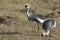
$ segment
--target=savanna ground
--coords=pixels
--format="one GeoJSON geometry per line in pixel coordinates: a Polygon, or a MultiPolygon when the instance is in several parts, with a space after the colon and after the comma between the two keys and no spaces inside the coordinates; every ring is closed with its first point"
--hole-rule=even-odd
{"type": "Polygon", "coordinates": [[[60,40],[60,0],[0,0],[0,40],[60,40]],[[51,31],[50,35],[46,37],[42,37],[41,35],[44,31],[41,26],[40,24],[39,29],[38,31],[38,27],[36,22],[31,22],[30,24],[26,16],[24,9],[25,4],[29,3],[31,7],[32,11],[31,12],[37,13],[45,15],[47,15],[47,17],[56,21],[57,21],[57,26],[51,31]]]}

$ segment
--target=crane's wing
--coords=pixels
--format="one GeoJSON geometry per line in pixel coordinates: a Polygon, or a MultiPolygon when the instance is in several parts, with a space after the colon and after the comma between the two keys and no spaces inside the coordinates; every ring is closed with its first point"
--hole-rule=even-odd
{"type": "Polygon", "coordinates": [[[44,15],[40,14],[35,14],[33,15],[39,18],[45,20],[43,19],[47,19],[44,15]]]}

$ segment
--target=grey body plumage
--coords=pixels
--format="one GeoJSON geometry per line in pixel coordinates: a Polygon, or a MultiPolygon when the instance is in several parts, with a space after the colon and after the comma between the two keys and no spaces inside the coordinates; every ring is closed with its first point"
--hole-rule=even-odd
{"type": "Polygon", "coordinates": [[[54,20],[46,20],[43,24],[42,26],[44,30],[49,30],[53,28],[54,24],[54,20]]]}

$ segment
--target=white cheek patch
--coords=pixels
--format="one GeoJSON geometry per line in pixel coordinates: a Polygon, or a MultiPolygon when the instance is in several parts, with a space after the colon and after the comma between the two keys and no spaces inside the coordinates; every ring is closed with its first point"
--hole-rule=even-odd
{"type": "Polygon", "coordinates": [[[28,6],[27,8],[29,8],[28,6]]]}

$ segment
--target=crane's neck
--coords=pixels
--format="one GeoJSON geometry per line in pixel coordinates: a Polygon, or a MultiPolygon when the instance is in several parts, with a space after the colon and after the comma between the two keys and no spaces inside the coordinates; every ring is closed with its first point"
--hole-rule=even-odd
{"type": "Polygon", "coordinates": [[[44,20],[37,17],[37,19],[41,24],[45,23],[43,22],[47,20],[47,19],[44,20]]]}
{"type": "Polygon", "coordinates": [[[27,9],[26,15],[29,17],[30,17],[30,12],[29,14],[30,9],[27,9]]]}

